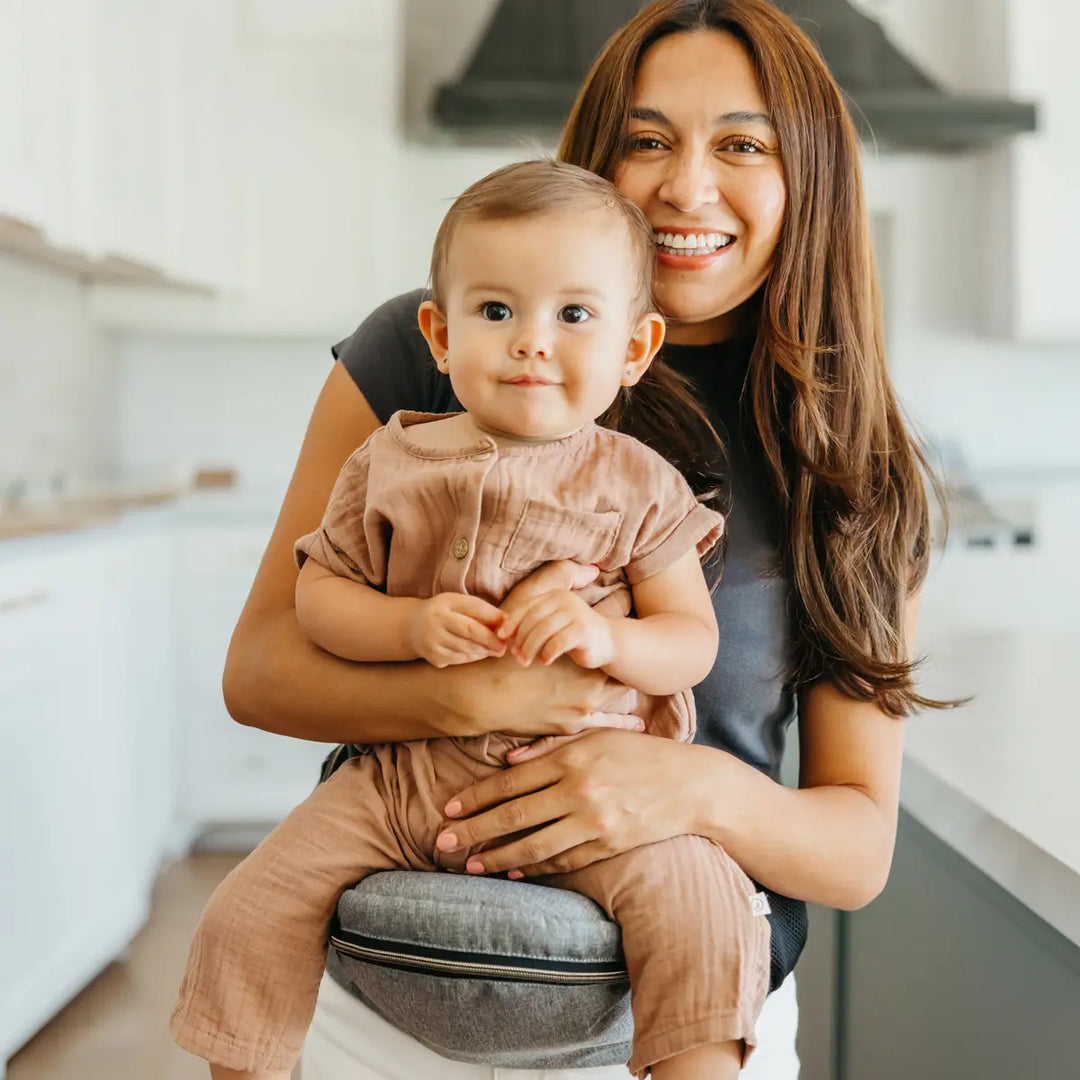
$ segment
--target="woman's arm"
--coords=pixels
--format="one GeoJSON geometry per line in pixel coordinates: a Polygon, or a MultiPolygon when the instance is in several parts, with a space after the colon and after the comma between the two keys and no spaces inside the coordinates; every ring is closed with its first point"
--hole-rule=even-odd
{"type": "MultiPolygon", "coordinates": [[[[756,880],[783,894],[850,911],[866,905],[882,891],[889,877],[896,835],[905,722],[886,715],[873,704],[851,700],[829,683],[818,683],[799,695],[800,788],[787,789],[758,774],[735,781],[731,799],[725,798],[725,822],[707,811],[701,824],[756,880]],[[762,800],[761,812],[739,813],[739,798],[754,798],[756,793],[762,800]]],[[[920,597],[916,595],[908,599],[905,614],[905,636],[909,656],[914,652],[920,597]]]]}
{"type": "Polygon", "coordinates": [[[785,788],[747,766],[723,769],[724,799],[709,799],[707,785],[719,780],[711,762],[702,760],[695,770],[697,819],[691,831],[714,838],[754,879],[780,893],[830,907],[851,910],[864,906],[879,894],[888,879],[896,833],[904,730],[903,721],[886,716],[876,706],[847,699],[830,684],[817,684],[802,695],[800,707],[800,788],[785,788]]]}
{"type": "MultiPolygon", "coordinates": [[[[801,788],[787,789],[726,752],[709,747],[620,732],[595,732],[573,740],[547,740],[514,756],[520,764],[466,790],[447,807],[448,816],[462,818],[448,832],[460,847],[489,842],[520,831],[537,831],[475,857],[487,873],[521,868],[527,876],[571,870],[644,844],[687,833],[706,836],[721,844],[751,877],[781,894],[847,910],[862,907],[878,895],[887,880],[895,840],[904,725],[873,706],[846,698],[830,685],[819,683],[801,696],[801,788]]],[[[909,605],[908,640],[913,642],[917,600],[909,605]]]]}
{"type": "MultiPolygon", "coordinates": [[[[616,724],[631,728],[637,720],[600,714],[612,691],[603,673],[584,671],[566,659],[546,668],[523,669],[510,658],[492,659],[440,670],[422,662],[403,664],[356,664],[335,657],[313,645],[297,623],[294,597],[297,575],[292,546],[296,539],[319,526],[334,482],[346,458],[381,424],[346,370],[335,364],[316,403],[281,511],[230,644],[222,682],[227,710],[240,723],[299,738],[325,742],[367,742],[406,740],[453,734],[461,736],[509,728],[540,733],[616,724]],[[514,703],[508,716],[506,702],[514,703]]],[[[555,565],[545,569],[530,587],[569,588],[576,584],[571,567],[555,565]]]]}

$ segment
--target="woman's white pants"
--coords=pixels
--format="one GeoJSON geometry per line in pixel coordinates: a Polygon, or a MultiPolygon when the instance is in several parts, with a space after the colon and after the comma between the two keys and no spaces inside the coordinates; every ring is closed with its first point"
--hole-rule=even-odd
{"type": "MultiPolygon", "coordinates": [[[[489,1067],[446,1059],[400,1031],[336,984],[329,976],[324,976],[314,1017],[301,1058],[301,1080],[511,1080],[625,1080],[630,1075],[623,1065],[583,1069],[526,1070],[489,1067]]],[[[789,976],[779,989],[768,997],[757,1025],[758,1045],[741,1075],[744,1080],[798,1080],[799,1066],[795,1043],[798,1017],[794,976],[789,976]]]]}

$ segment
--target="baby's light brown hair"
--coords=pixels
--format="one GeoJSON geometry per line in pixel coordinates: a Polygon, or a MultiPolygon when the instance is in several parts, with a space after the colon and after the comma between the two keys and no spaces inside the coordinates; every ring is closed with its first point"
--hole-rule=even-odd
{"type": "Polygon", "coordinates": [[[623,218],[626,225],[628,247],[640,285],[632,314],[636,319],[655,309],[652,292],[655,251],[654,234],[641,210],[605,179],[580,167],[551,159],[535,159],[509,165],[492,172],[467,188],[452,204],[436,235],[430,268],[431,299],[440,310],[445,311],[445,282],[449,250],[456,230],[467,221],[496,221],[522,219],[570,209],[608,208],[623,218]]]}

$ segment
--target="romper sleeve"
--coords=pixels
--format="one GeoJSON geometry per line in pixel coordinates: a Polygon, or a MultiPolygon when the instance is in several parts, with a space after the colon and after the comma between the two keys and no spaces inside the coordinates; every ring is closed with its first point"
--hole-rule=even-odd
{"type": "Polygon", "coordinates": [[[413,411],[439,413],[460,411],[448,377],[438,371],[417,321],[417,308],[427,297],[426,290],[418,289],[392,298],[373,311],[353,333],[332,348],[333,355],[345,368],[381,423],[385,424],[395,411],[413,411]]]}
{"type": "Polygon", "coordinates": [[[373,436],[346,461],[332,490],[323,519],[318,529],[300,538],[294,545],[294,555],[300,568],[309,557],[336,575],[376,587],[384,586],[386,578],[389,523],[368,508],[368,484],[373,436]]]}
{"type": "Polygon", "coordinates": [[[701,557],[711,550],[723,535],[725,524],[724,516],[698,502],[685,477],[658,454],[642,446],[646,453],[637,469],[646,472],[647,482],[638,489],[644,493],[644,504],[637,533],[625,571],[627,582],[632,586],[667,569],[690,550],[696,550],[701,557]]]}

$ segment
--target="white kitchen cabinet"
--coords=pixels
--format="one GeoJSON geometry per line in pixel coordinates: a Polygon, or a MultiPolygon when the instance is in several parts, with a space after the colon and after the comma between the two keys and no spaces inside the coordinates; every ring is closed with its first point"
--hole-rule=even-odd
{"type": "Polygon", "coordinates": [[[76,600],[71,584],[57,577],[46,561],[0,576],[0,863],[3,867],[3,885],[0,889],[0,1061],[6,1058],[64,998],[57,998],[47,980],[55,974],[56,956],[47,939],[63,939],[59,931],[72,896],[73,881],[68,874],[67,827],[71,809],[59,774],[64,770],[63,731],[66,717],[72,715],[77,697],[74,675],[78,664],[75,642],[53,632],[56,627],[71,626],[76,600]]]}
{"type": "Polygon", "coordinates": [[[57,48],[56,29],[62,13],[58,4],[15,2],[0,3],[0,213],[44,229],[63,215],[62,170],[63,163],[63,133],[58,120],[65,89],[62,64],[66,58],[62,42],[57,48]]]}
{"type": "Polygon", "coordinates": [[[83,22],[78,71],[78,99],[83,121],[75,136],[77,142],[72,179],[78,204],[75,245],[98,258],[122,258],[155,270],[176,281],[219,287],[230,283],[231,212],[228,195],[228,170],[235,137],[229,70],[235,51],[237,5],[211,0],[65,0],[80,4],[83,22]]]}
{"type": "Polygon", "coordinates": [[[1055,343],[1080,341],[1080,307],[1075,296],[1075,258],[1080,246],[1080,215],[1077,211],[1076,193],[1080,186],[1080,81],[1077,77],[1074,43],[1080,33],[1080,10],[1051,0],[1012,0],[1008,5],[1009,24],[1006,36],[1009,52],[1010,92],[1039,103],[1039,131],[1013,140],[1009,146],[1008,175],[1001,204],[1007,205],[1012,234],[1002,233],[1001,219],[985,222],[990,236],[1001,234],[998,250],[1011,269],[1011,329],[1014,337],[1031,342],[1055,343]]]}
{"type": "Polygon", "coordinates": [[[94,157],[87,171],[93,186],[93,211],[98,229],[95,247],[103,254],[114,253],[163,270],[166,261],[164,144],[167,138],[169,47],[166,37],[168,5],[159,0],[93,0],[89,40],[83,45],[88,55],[86,90],[96,109],[91,128],[95,135],[94,145],[83,148],[94,157]]]}
{"type": "Polygon", "coordinates": [[[239,11],[237,4],[220,0],[189,0],[164,3],[161,28],[165,38],[163,62],[167,69],[164,91],[164,108],[159,135],[163,189],[163,216],[166,228],[165,265],[170,274],[182,280],[204,283],[223,291],[235,286],[238,279],[241,205],[235,177],[237,153],[244,142],[236,83],[239,11]]]}
{"type": "Polygon", "coordinates": [[[180,816],[184,829],[192,836],[208,824],[259,825],[276,822],[309,793],[317,778],[318,766],[329,748],[323,745],[289,738],[237,724],[224,709],[221,680],[228,643],[269,537],[270,522],[219,522],[195,520],[181,525],[177,537],[178,728],[181,742],[180,816]]]}
{"type": "Polygon", "coordinates": [[[115,526],[0,548],[0,897],[0,1076],[6,1059],[126,946],[146,919],[152,885],[162,859],[210,824],[262,825],[277,820],[310,791],[327,748],[239,726],[224,711],[220,682],[226,647],[269,534],[269,520],[185,519],[181,512],[133,515],[115,526]]]}
{"type": "Polygon", "coordinates": [[[38,552],[0,561],[0,864],[4,869],[0,900],[0,1063],[126,946],[144,920],[172,805],[168,766],[150,780],[139,754],[167,738],[169,687],[166,676],[143,680],[149,672],[167,673],[170,660],[159,625],[168,622],[168,609],[156,608],[149,621],[137,598],[154,596],[169,585],[168,565],[159,563],[160,542],[105,530],[46,542],[38,552]]]}
{"type": "Polygon", "coordinates": [[[208,0],[44,0],[40,3],[0,3],[0,243],[103,282],[129,281],[219,288],[231,284],[236,265],[228,173],[236,135],[229,67],[235,57],[237,5],[208,0]]]}

